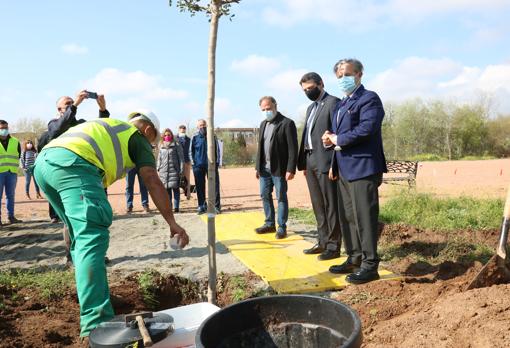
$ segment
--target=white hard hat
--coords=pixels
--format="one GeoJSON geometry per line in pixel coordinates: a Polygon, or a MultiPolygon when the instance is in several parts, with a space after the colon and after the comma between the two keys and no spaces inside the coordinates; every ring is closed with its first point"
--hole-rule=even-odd
{"type": "Polygon", "coordinates": [[[132,123],[133,122],[137,120],[144,120],[150,122],[154,127],[156,131],[157,135],[157,139],[159,138],[160,134],[160,123],[158,118],[152,111],[145,109],[140,109],[130,113],[128,116],[128,122],[132,123]]]}

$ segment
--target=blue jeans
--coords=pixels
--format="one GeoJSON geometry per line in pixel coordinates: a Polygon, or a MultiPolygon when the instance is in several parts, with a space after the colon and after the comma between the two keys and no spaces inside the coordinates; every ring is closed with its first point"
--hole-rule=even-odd
{"type": "MultiPolygon", "coordinates": [[[[197,167],[193,166],[193,172],[195,180],[195,187],[197,195],[198,203],[198,209],[206,209],[207,206],[206,201],[206,192],[205,194],[206,185],[205,185],[207,174],[207,168],[201,167],[197,167]]],[[[220,192],[219,175],[218,166],[216,166],[216,178],[215,182],[216,190],[215,204],[215,208],[219,209],[221,208],[220,197],[220,192]]]]}
{"type": "MultiPolygon", "coordinates": [[[[29,193],[30,185],[33,174],[28,170],[26,170],[25,173],[25,191],[28,196],[29,193]]],[[[37,194],[40,194],[40,191],[34,176],[34,180],[33,180],[35,188],[37,194]]]]}
{"type": "Polygon", "coordinates": [[[133,196],[135,176],[139,175],[138,176],[138,180],[141,198],[143,208],[144,207],[148,207],[149,205],[148,191],[144,184],[142,179],[135,167],[127,172],[126,179],[126,189],[125,193],[126,197],[127,208],[133,208],[133,196]]]}
{"type": "Polygon", "coordinates": [[[286,231],[286,223],[288,219],[288,213],[289,209],[288,205],[287,190],[288,186],[285,177],[273,176],[264,168],[259,174],[260,176],[260,192],[263,203],[265,218],[265,225],[271,226],[275,226],[275,211],[272,197],[273,187],[275,188],[277,201],[278,201],[278,213],[277,222],[279,227],[285,231],[286,231]]]}
{"type": "Polygon", "coordinates": [[[173,194],[173,205],[174,209],[179,209],[180,197],[180,191],[179,187],[177,188],[167,188],[166,190],[169,196],[170,202],[172,199],[172,192],[173,194]]]}
{"type": "Polygon", "coordinates": [[[3,196],[4,189],[5,189],[6,199],[6,205],[8,213],[8,217],[14,217],[15,190],[17,181],[17,173],[6,172],[0,173],[0,207],[1,205],[1,200],[3,196]]]}

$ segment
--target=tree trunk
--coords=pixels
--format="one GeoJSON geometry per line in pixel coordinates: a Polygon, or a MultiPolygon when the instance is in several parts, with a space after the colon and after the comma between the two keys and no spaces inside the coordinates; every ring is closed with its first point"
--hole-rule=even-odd
{"type": "Polygon", "coordinates": [[[208,302],[216,304],[216,278],[217,278],[215,241],[215,205],[216,189],[215,185],[216,175],[216,161],[214,129],[214,111],[215,89],[215,76],[217,35],[220,13],[221,0],[211,0],[211,10],[210,31],[208,57],[208,85],[207,108],[208,114],[207,118],[208,170],[207,224],[208,240],[209,277],[208,282],[208,302]]]}

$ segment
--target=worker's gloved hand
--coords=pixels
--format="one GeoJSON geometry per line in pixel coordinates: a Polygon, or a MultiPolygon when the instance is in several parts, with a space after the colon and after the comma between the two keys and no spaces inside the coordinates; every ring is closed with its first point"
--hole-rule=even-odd
{"type": "Polygon", "coordinates": [[[189,242],[189,237],[184,229],[176,223],[171,225],[170,226],[170,235],[171,239],[175,234],[179,235],[179,243],[181,248],[184,248],[189,242]]]}

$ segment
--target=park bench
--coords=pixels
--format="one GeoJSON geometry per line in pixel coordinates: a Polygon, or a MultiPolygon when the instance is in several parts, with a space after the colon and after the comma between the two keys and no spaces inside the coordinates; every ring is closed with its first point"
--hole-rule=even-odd
{"type": "Polygon", "coordinates": [[[383,177],[383,183],[392,184],[399,184],[403,182],[407,181],[409,188],[414,188],[416,184],[416,178],[418,167],[418,161],[389,160],[386,163],[388,171],[383,177]]]}

